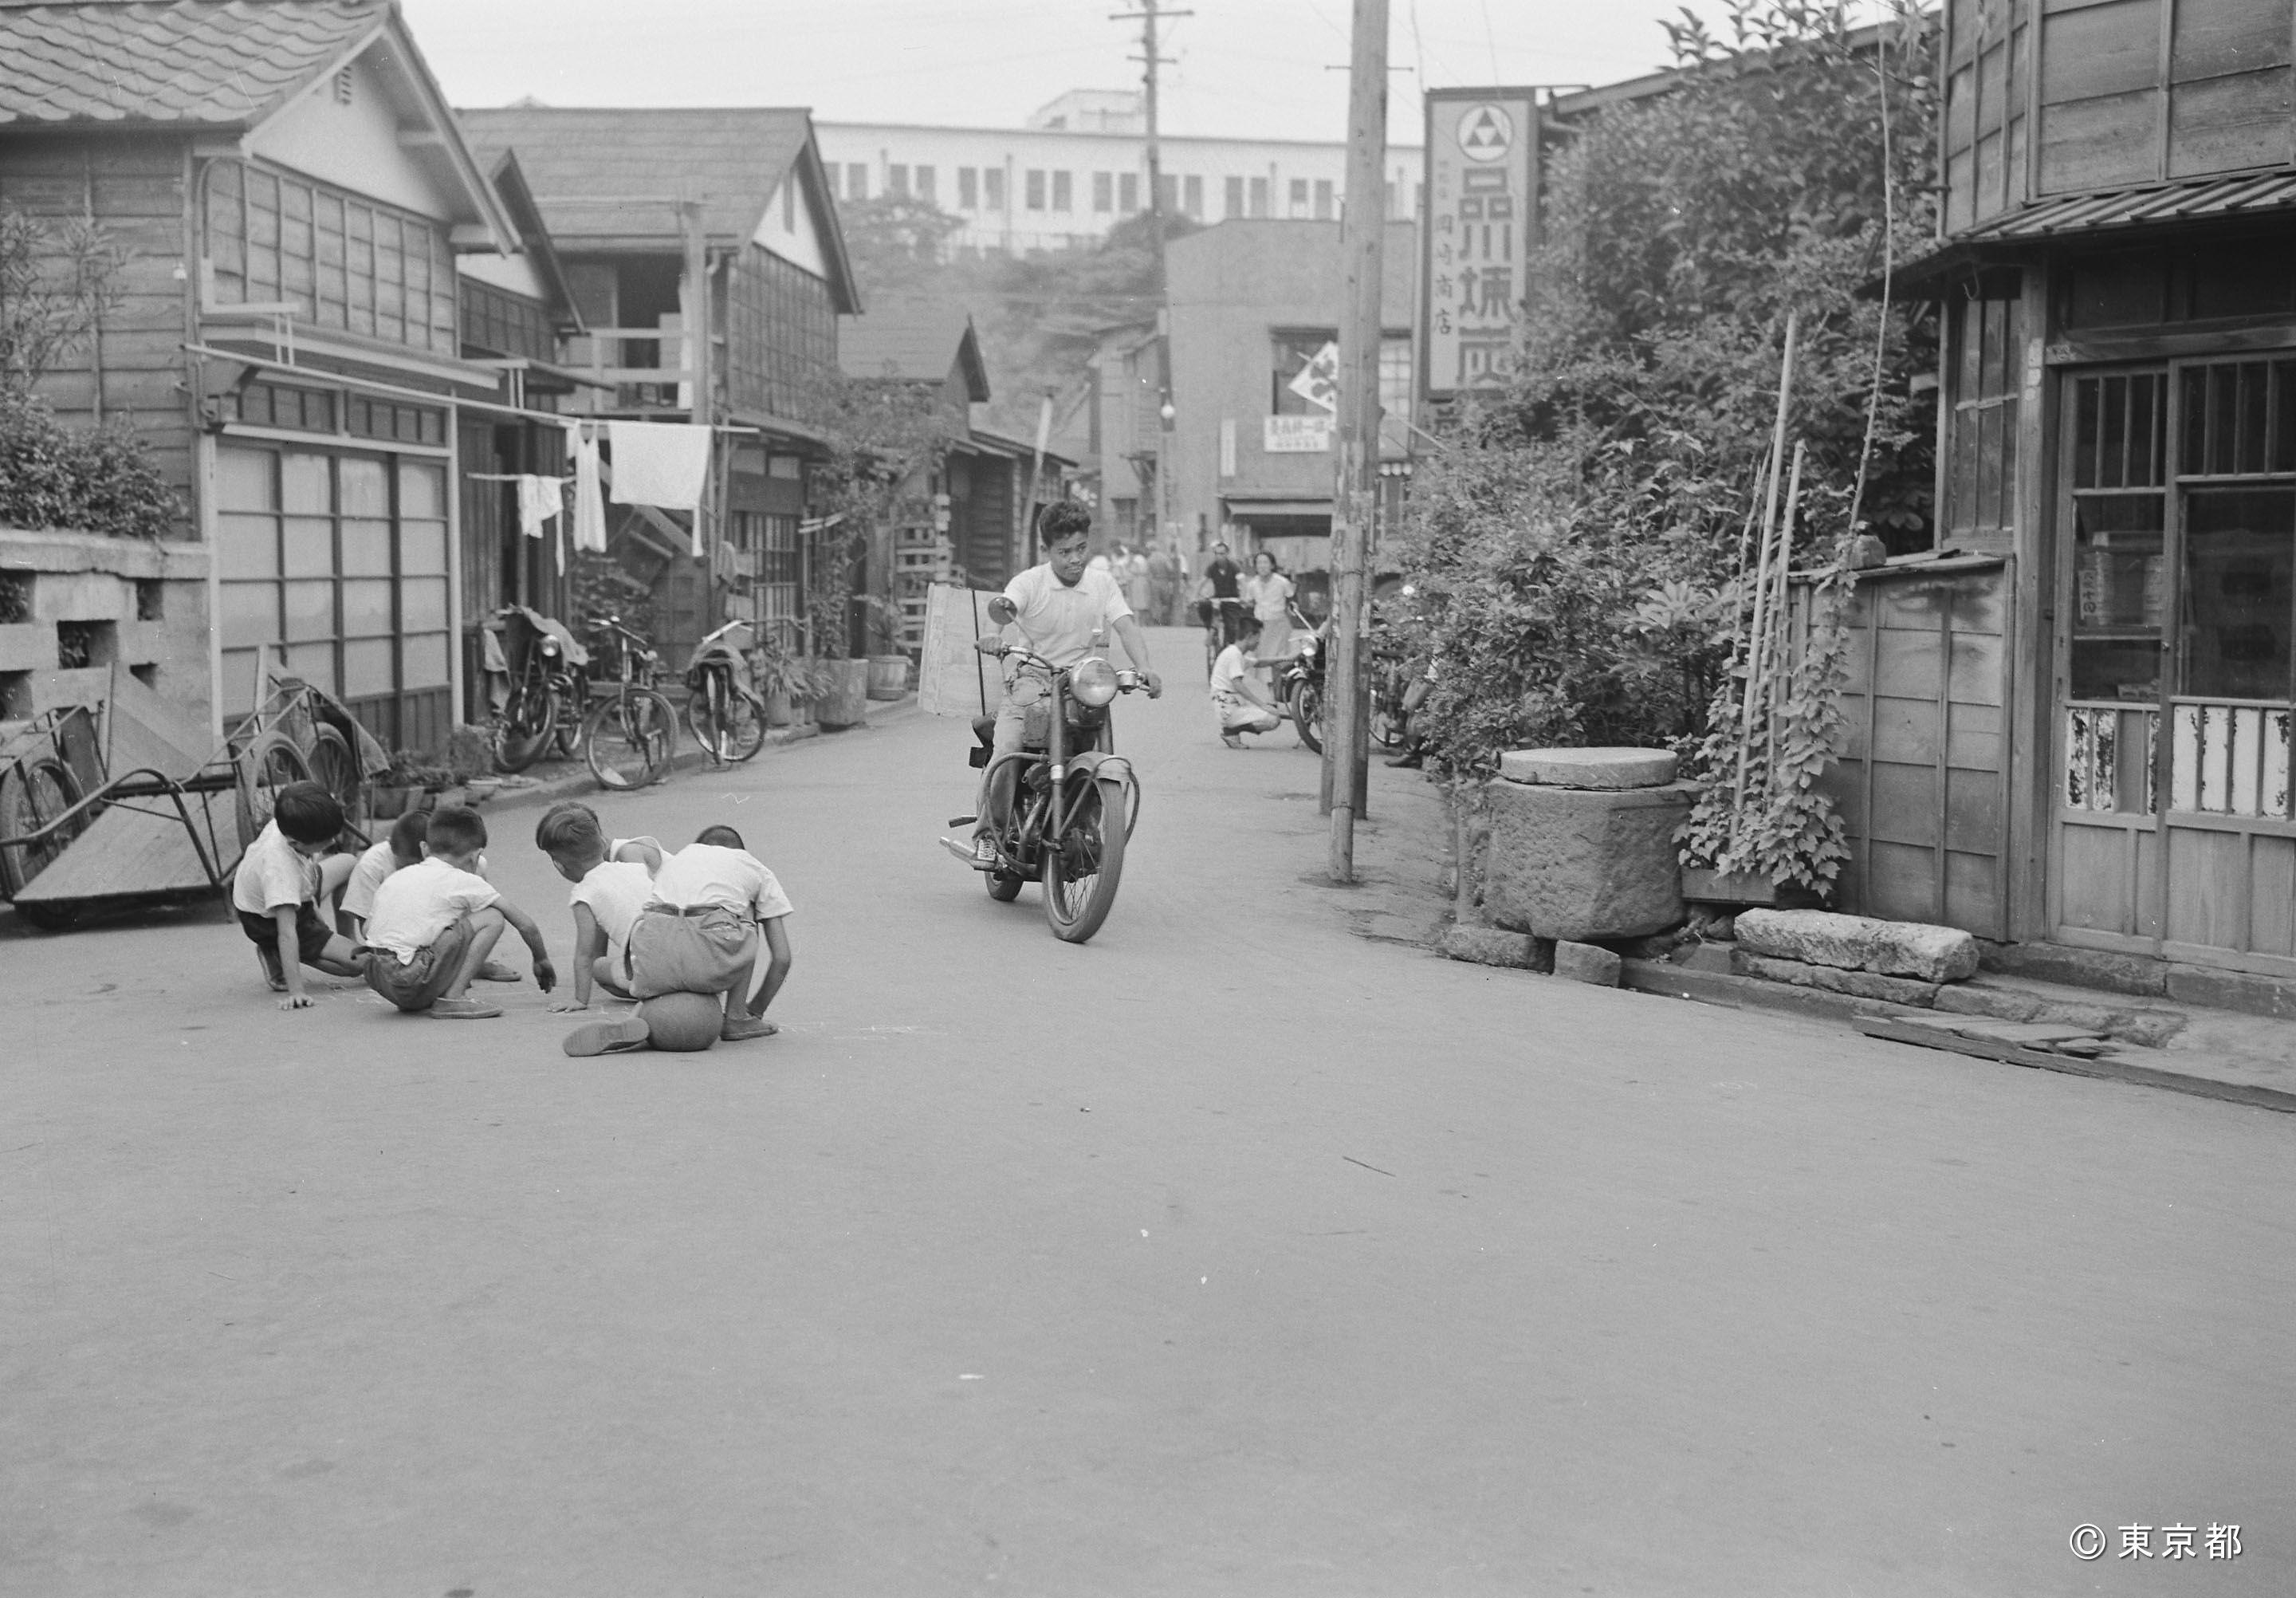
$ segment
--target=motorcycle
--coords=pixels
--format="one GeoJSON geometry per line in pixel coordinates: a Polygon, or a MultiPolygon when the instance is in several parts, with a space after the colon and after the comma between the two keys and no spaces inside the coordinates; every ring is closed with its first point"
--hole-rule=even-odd
{"type": "Polygon", "coordinates": [[[509,680],[507,694],[492,729],[492,751],[496,767],[506,773],[521,772],[533,764],[554,738],[561,756],[570,759],[579,752],[587,692],[588,652],[561,622],[515,603],[497,611],[509,680]]]}
{"type": "Polygon", "coordinates": [[[749,654],[756,647],[750,622],[737,617],[703,637],[696,645],[685,672],[687,720],[695,737],[715,765],[747,762],[759,752],[767,737],[767,713],[764,700],[745,683],[749,654]]]}
{"type": "MultiPolygon", "coordinates": [[[[1318,755],[1324,751],[1324,733],[1326,656],[1330,641],[1328,622],[1308,638],[1299,655],[1288,663],[1277,687],[1280,701],[1297,729],[1302,743],[1318,755]]],[[[1402,746],[1406,717],[1403,698],[1408,688],[1404,661],[1377,651],[1371,663],[1368,735],[1372,748],[1384,754],[1402,746]]]]}
{"type": "MultiPolygon", "coordinates": [[[[982,716],[972,723],[980,745],[969,754],[972,766],[982,770],[990,824],[985,835],[996,850],[997,864],[986,874],[988,895],[1000,902],[1011,902],[1031,876],[1040,879],[1050,931],[1062,941],[1082,943],[1100,930],[1112,907],[1120,879],[1125,845],[1137,820],[1141,790],[1129,762],[1114,754],[1110,707],[1119,695],[1146,688],[1145,677],[1095,655],[1062,669],[1028,647],[984,638],[976,647],[985,656],[1016,659],[1047,685],[1047,691],[1029,707],[1021,749],[994,757],[995,716],[982,716]]],[[[1011,625],[1018,613],[1001,595],[988,603],[988,617],[1000,626],[1011,625]]],[[[980,817],[953,818],[952,827],[973,826],[980,817]]]]}

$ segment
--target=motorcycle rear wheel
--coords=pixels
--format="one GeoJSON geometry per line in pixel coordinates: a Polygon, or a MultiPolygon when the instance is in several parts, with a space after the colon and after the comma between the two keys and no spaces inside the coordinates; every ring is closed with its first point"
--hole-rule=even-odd
{"type": "Polygon", "coordinates": [[[1123,816],[1126,803],[1122,783],[1113,778],[1097,779],[1078,792],[1058,837],[1046,841],[1041,876],[1047,921],[1055,937],[1081,944],[1096,934],[1111,910],[1120,880],[1127,829],[1108,824],[1111,816],[1123,816]]]}
{"type": "Polygon", "coordinates": [[[555,694],[545,685],[522,681],[512,687],[495,731],[493,754],[496,766],[505,773],[520,773],[535,763],[552,737],[558,713],[555,694]]]}
{"type": "Polygon", "coordinates": [[[1312,682],[1303,680],[1292,684],[1288,702],[1288,707],[1301,743],[1313,752],[1321,754],[1324,748],[1322,721],[1324,709],[1320,689],[1312,682]]]}

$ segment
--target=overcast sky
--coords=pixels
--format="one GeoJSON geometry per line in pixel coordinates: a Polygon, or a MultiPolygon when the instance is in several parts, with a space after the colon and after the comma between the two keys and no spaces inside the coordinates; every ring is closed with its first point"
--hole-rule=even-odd
{"type": "MultiPolygon", "coordinates": [[[[1108,20],[1138,6],[1128,0],[403,0],[414,33],[455,104],[493,107],[529,95],[554,105],[806,105],[821,119],[1015,127],[1035,108],[1069,88],[1136,86],[1138,25],[1108,20]]],[[[1164,128],[1171,133],[1339,139],[1344,136],[1346,71],[1349,0],[1166,0],[1196,14],[1167,23],[1164,128]]],[[[1390,0],[1391,139],[1419,142],[1419,86],[1615,82],[1667,64],[1659,17],[1676,15],[1679,0],[1390,0]]]]}

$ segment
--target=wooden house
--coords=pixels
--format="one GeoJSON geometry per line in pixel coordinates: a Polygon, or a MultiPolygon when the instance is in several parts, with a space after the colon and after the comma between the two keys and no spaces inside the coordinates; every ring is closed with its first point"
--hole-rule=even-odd
{"type": "Polygon", "coordinates": [[[801,631],[807,551],[799,529],[808,513],[807,467],[824,456],[824,436],[808,421],[817,384],[837,369],[838,318],[861,308],[808,113],[801,110],[589,110],[521,106],[461,113],[475,145],[489,155],[513,149],[560,259],[585,331],[562,347],[566,367],[583,380],[558,408],[589,417],[711,425],[717,432],[708,498],[699,514],[610,505],[610,552],[653,591],[657,648],[680,664],[701,635],[732,615],[801,631]]]}
{"type": "Polygon", "coordinates": [[[1933,299],[1943,311],[1938,545],[1957,556],[1866,584],[1859,746],[1844,770],[1861,852],[1852,900],[1887,914],[1925,913],[1986,934],[2277,976],[2296,976],[2296,809],[2290,778],[2296,688],[2296,109],[2289,0],[1949,0],[1942,24],[1942,236],[1935,251],[1898,274],[1895,292],[1933,299]]]}
{"type": "Polygon", "coordinates": [[[157,686],[219,721],[251,707],[265,663],[336,692],[387,745],[439,748],[452,725],[464,663],[453,644],[479,564],[458,558],[457,416],[473,409],[509,413],[505,374],[464,336],[468,308],[459,256],[522,259],[529,242],[465,141],[395,6],[348,0],[157,0],[146,4],[57,4],[0,9],[0,203],[48,218],[92,218],[126,251],[125,298],[105,318],[79,369],[52,374],[45,389],[68,420],[128,418],[180,488],[189,514],[183,536],[209,548],[208,659],[166,663],[157,686]]]}
{"type": "Polygon", "coordinates": [[[1029,560],[1027,532],[1032,486],[1038,505],[1064,496],[1069,460],[1048,451],[1039,459],[1032,443],[1001,435],[973,420],[992,396],[972,317],[962,309],[924,301],[881,306],[841,329],[838,356],[847,377],[854,383],[890,385],[912,391],[931,414],[939,434],[938,446],[904,484],[894,526],[870,531],[867,590],[897,606],[903,649],[922,645],[927,588],[935,581],[954,581],[983,589],[1001,589],[1029,560]]]}

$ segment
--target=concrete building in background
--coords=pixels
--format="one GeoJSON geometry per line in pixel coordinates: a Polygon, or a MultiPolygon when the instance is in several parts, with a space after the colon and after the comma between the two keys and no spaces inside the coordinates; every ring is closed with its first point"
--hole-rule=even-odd
{"type": "MultiPolygon", "coordinates": [[[[1090,247],[1122,220],[1147,209],[1144,121],[1136,92],[1076,90],[1044,106],[1021,128],[996,129],[821,120],[816,124],[818,144],[843,203],[900,194],[930,202],[964,223],[950,243],[959,251],[1021,253],[1090,247]]],[[[1168,134],[1160,140],[1167,210],[1207,224],[1234,219],[1336,220],[1344,196],[1346,145],[1342,140],[1227,139],[1168,134]]],[[[1416,214],[1423,163],[1416,146],[1394,144],[1388,152],[1389,218],[1406,220],[1416,214]]]]}
{"type": "MultiPolygon", "coordinates": [[[[1191,555],[1222,536],[1240,556],[1265,548],[1289,571],[1316,572],[1328,565],[1334,459],[1330,377],[1345,282],[1340,227],[1333,222],[1245,220],[1225,222],[1171,243],[1168,255],[1172,417],[1165,482],[1180,548],[1191,555]]],[[[1385,232],[1381,363],[1382,526],[1389,525],[1409,468],[1406,446],[1412,408],[1415,230],[1409,222],[1392,222],[1385,232]]]]}

